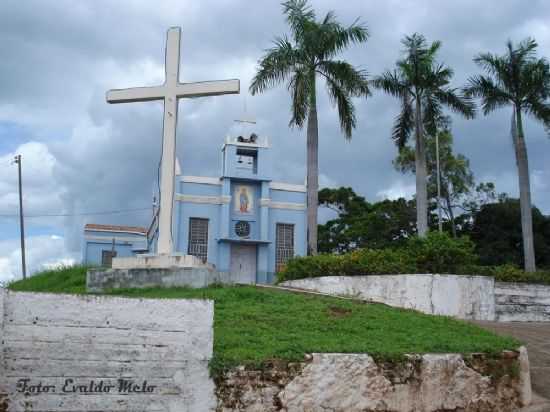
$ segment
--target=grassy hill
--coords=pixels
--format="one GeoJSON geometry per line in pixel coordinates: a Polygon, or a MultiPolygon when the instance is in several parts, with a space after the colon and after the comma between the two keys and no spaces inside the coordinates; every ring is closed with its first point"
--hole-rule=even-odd
{"type": "MultiPolygon", "coordinates": [[[[237,365],[260,366],[267,361],[278,359],[292,361],[303,360],[304,354],[315,352],[368,353],[379,359],[397,359],[406,353],[470,353],[475,352],[496,353],[506,349],[515,349],[520,345],[515,339],[498,336],[469,323],[445,317],[427,315],[411,310],[393,308],[380,304],[369,304],[357,301],[246,286],[218,287],[199,289],[176,288],[172,289],[141,289],[112,291],[108,294],[138,298],[200,298],[215,300],[214,339],[214,358],[211,364],[214,370],[237,365]]],[[[85,267],[74,267],[40,273],[24,281],[14,282],[9,286],[10,290],[62,293],[85,293],[85,267]]]]}

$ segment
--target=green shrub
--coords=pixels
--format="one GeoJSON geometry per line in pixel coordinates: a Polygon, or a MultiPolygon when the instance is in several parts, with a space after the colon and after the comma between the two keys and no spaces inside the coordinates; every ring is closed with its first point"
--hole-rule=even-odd
{"type": "Polygon", "coordinates": [[[278,274],[277,278],[278,282],[300,279],[311,277],[334,276],[354,276],[365,275],[415,273],[415,266],[414,261],[406,251],[397,249],[361,249],[350,253],[342,255],[321,254],[321,255],[305,257],[297,257],[290,260],[282,272],[278,274]]]}
{"type": "Polygon", "coordinates": [[[474,251],[475,245],[466,237],[452,238],[446,233],[430,232],[423,238],[417,237],[411,238],[407,243],[405,247],[407,251],[415,261],[417,273],[454,273],[459,267],[476,263],[477,259],[474,251]]]}
{"type": "Polygon", "coordinates": [[[349,253],[341,255],[322,254],[317,256],[299,257],[290,260],[283,271],[277,277],[278,282],[314,277],[331,276],[348,276],[425,273],[438,273],[493,276],[497,281],[510,282],[524,282],[550,284],[550,271],[538,271],[534,273],[528,273],[513,265],[491,266],[481,266],[477,264],[477,257],[474,252],[474,245],[467,237],[463,237],[454,239],[445,233],[438,233],[432,232],[423,238],[416,237],[409,239],[404,247],[389,249],[359,249],[349,253]]]}
{"type": "Polygon", "coordinates": [[[520,268],[512,264],[504,264],[506,265],[491,266],[469,265],[458,268],[456,274],[490,276],[494,277],[496,281],[509,282],[519,282],[543,284],[550,284],[550,270],[539,270],[535,272],[526,272],[520,268]]]}
{"type": "Polygon", "coordinates": [[[416,273],[416,268],[415,261],[410,253],[404,249],[361,249],[347,254],[347,258],[343,261],[350,261],[344,268],[351,268],[347,272],[348,275],[368,275],[391,274],[397,274],[416,273]]]}
{"type": "Polygon", "coordinates": [[[284,270],[278,274],[277,278],[279,282],[287,280],[295,280],[310,277],[333,276],[338,276],[347,275],[343,269],[344,265],[343,263],[344,259],[347,259],[347,255],[341,255],[320,254],[322,255],[303,257],[297,257],[290,260],[285,266],[284,270]]]}
{"type": "Polygon", "coordinates": [[[294,258],[288,262],[284,270],[278,274],[278,281],[293,280],[311,277],[334,276],[347,276],[419,273],[452,273],[458,266],[472,264],[476,261],[473,251],[474,245],[466,238],[453,239],[446,234],[430,233],[424,238],[412,238],[402,248],[370,249],[361,249],[342,255],[323,254],[316,256],[294,258]]]}

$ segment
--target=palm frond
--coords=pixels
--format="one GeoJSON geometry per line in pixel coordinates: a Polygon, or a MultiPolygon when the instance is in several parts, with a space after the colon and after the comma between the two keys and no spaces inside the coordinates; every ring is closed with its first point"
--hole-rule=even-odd
{"type": "Polygon", "coordinates": [[[486,72],[491,75],[498,79],[502,78],[505,74],[507,70],[505,59],[497,55],[490,53],[481,53],[474,57],[473,61],[486,72]]]}
{"type": "Polygon", "coordinates": [[[337,107],[341,130],[343,131],[344,135],[347,140],[351,139],[352,135],[352,131],[356,125],[355,109],[349,93],[344,89],[336,81],[329,77],[326,77],[326,84],[329,97],[333,105],[337,107]]]}
{"type": "Polygon", "coordinates": [[[414,33],[413,35],[405,37],[402,43],[405,47],[404,58],[397,62],[398,69],[402,72],[403,76],[408,79],[414,85],[422,87],[422,83],[426,81],[423,77],[432,70],[435,60],[435,56],[442,44],[438,41],[434,41],[429,46],[424,36],[418,33],[414,33]]]}
{"type": "Polygon", "coordinates": [[[336,15],[334,11],[328,11],[325,17],[322,21],[322,25],[325,25],[332,24],[336,23],[336,15]]]}
{"type": "Polygon", "coordinates": [[[532,101],[537,100],[544,101],[550,97],[550,67],[546,59],[542,58],[528,62],[522,67],[521,80],[518,90],[521,97],[526,101],[532,101]]]}
{"type": "Polygon", "coordinates": [[[289,127],[296,126],[302,128],[309,112],[310,101],[310,97],[312,90],[312,76],[303,68],[297,70],[292,77],[287,87],[291,94],[292,102],[292,116],[289,122],[289,127]]]}
{"type": "Polygon", "coordinates": [[[367,73],[363,70],[358,70],[350,64],[341,60],[335,61],[322,61],[317,64],[317,72],[323,76],[329,78],[347,93],[355,97],[366,96],[370,95],[370,92],[367,77],[367,73]]]}
{"type": "Polygon", "coordinates": [[[509,104],[513,101],[513,97],[505,90],[501,88],[489,77],[481,75],[469,77],[467,86],[464,89],[464,93],[466,97],[478,97],[482,99],[482,108],[485,115],[497,109],[505,106],[509,104]]]}
{"type": "Polygon", "coordinates": [[[372,84],[375,88],[382,90],[387,93],[395,97],[402,98],[406,94],[411,94],[410,86],[397,70],[392,71],[394,72],[387,71],[373,79],[372,84]]]}
{"type": "Polygon", "coordinates": [[[442,41],[436,40],[432,42],[432,43],[429,47],[427,53],[430,58],[434,60],[435,56],[441,47],[442,43],[440,42],[442,41]]]}
{"type": "Polygon", "coordinates": [[[354,23],[347,27],[345,27],[335,21],[333,15],[327,15],[324,21],[311,33],[314,52],[313,53],[318,60],[327,60],[334,56],[339,52],[346,48],[351,44],[357,43],[362,43],[368,40],[369,34],[367,27],[357,19],[354,23]]]}
{"type": "Polygon", "coordinates": [[[531,115],[536,119],[540,121],[547,127],[550,123],[550,103],[541,100],[536,98],[526,101],[523,106],[527,113],[531,115]]]}
{"type": "Polygon", "coordinates": [[[286,16],[286,19],[296,40],[299,41],[303,36],[305,23],[315,21],[315,11],[308,5],[307,0],[289,0],[281,4],[283,7],[283,12],[286,16]]]}
{"type": "Polygon", "coordinates": [[[252,95],[260,93],[285,81],[299,61],[299,51],[295,49],[287,38],[278,38],[275,42],[275,47],[269,49],[262,59],[259,62],[259,68],[250,85],[249,90],[252,95]]]}
{"type": "Polygon", "coordinates": [[[538,45],[534,39],[528,37],[520,42],[515,48],[510,40],[507,43],[507,47],[509,55],[513,57],[516,61],[521,62],[532,60],[535,56],[538,45]]]}
{"type": "Polygon", "coordinates": [[[392,132],[392,138],[400,150],[405,146],[410,136],[414,126],[414,112],[412,107],[411,96],[406,90],[401,97],[401,110],[399,114],[396,118],[392,132]]]}
{"type": "Polygon", "coordinates": [[[407,55],[413,55],[419,53],[417,51],[426,50],[427,46],[426,39],[422,34],[418,33],[414,33],[411,35],[407,35],[400,41],[404,47],[404,53],[407,55]]]}
{"type": "Polygon", "coordinates": [[[441,120],[444,116],[443,116],[441,104],[437,96],[432,94],[425,94],[422,100],[422,104],[423,108],[422,115],[423,117],[422,122],[425,130],[429,136],[435,136],[439,127],[441,120]]]}
{"type": "Polygon", "coordinates": [[[457,89],[453,88],[439,88],[434,91],[434,95],[438,101],[448,107],[453,111],[464,116],[465,118],[470,119],[475,116],[475,106],[471,97],[465,95],[457,92],[457,89]]]}
{"type": "Polygon", "coordinates": [[[448,85],[450,81],[454,74],[454,71],[450,67],[443,64],[434,64],[430,70],[427,70],[426,77],[428,81],[428,87],[440,87],[448,85]]]}

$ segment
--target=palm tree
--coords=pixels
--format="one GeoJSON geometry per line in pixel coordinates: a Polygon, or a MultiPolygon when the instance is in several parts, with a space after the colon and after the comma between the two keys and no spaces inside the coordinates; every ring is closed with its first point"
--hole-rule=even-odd
{"type": "Polygon", "coordinates": [[[346,27],[337,22],[334,12],[327,13],[323,20],[317,21],[315,13],[308,5],[306,0],[291,0],[282,4],[284,13],[290,28],[292,39],[285,36],[276,39],[274,47],[268,50],[259,62],[258,71],[251,83],[250,91],[253,95],[285,82],[292,97],[290,126],[302,128],[307,118],[307,204],[308,254],[317,254],[318,162],[318,132],[316,79],[320,77],[326,81],[327,91],[332,103],[337,107],[341,128],[346,138],[350,139],[356,124],[355,109],[351,97],[366,96],[370,94],[365,71],[357,69],[344,60],[337,60],[336,56],[351,44],[365,42],[369,36],[366,27],[357,21],[346,27]]]}
{"type": "Polygon", "coordinates": [[[470,78],[465,91],[469,96],[481,98],[483,111],[485,115],[499,108],[510,105],[513,107],[512,124],[512,140],[514,146],[518,171],[525,270],[531,272],[536,270],[532,218],[532,212],[528,160],[522,118],[524,112],[531,115],[548,127],[550,123],[550,106],[547,100],[550,94],[550,71],[548,61],[543,58],[537,58],[535,54],[537,43],[529,38],[514,46],[511,41],[507,41],[507,49],[505,55],[496,55],[489,53],[480,54],[473,59],[488,75],[475,75],[470,78]]]}
{"type": "Polygon", "coordinates": [[[415,163],[417,218],[417,229],[419,236],[424,236],[428,230],[427,173],[424,130],[434,136],[438,128],[444,120],[442,106],[446,106],[469,119],[474,116],[474,107],[471,101],[449,85],[454,72],[448,67],[435,61],[435,56],[442,45],[438,40],[428,46],[424,36],[417,33],[406,37],[401,41],[405,48],[405,57],[397,61],[397,68],[392,71],[387,71],[373,81],[374,86],[401,100],[401,112],[396,118],[392,136],[399,148],[403,148],[408,140],[414,127],[415,139],[415,163]]]}

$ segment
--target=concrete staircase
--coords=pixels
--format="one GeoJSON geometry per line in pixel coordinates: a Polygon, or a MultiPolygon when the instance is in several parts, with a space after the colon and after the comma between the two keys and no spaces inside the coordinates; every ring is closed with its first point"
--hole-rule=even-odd
{"type": "Polygon", "coordinates": [[[550,285],[541,285],[521,283],[513,283],[495,282],[495,310],[496,320],[502,322],[513,322],[517,321],[538,322],[546,322],[550,321],[550,285]]]}

